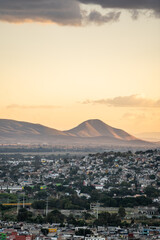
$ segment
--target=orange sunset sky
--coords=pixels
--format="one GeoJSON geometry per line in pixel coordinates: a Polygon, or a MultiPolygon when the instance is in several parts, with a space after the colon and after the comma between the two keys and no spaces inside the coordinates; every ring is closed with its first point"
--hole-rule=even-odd
{"type": "Polygon", "coordinates": [[[19,120],[43,124],[61,130],[69,129],[88,119],[99,119],[112,126],[123,129],[131,133],[148,132],[160,132],[160,5],[159,0],[149,1],[150,5],[146,4],[148,0],[142,0],[142,6],[136,5],[136,1],[127,1],[132,4],[125,5],[123,1],[114,0],[112,5],[109,0],[96,1],[92,0],[54,0],[26,1],[12,0],[0,1],[0,118],[19,120]]]}

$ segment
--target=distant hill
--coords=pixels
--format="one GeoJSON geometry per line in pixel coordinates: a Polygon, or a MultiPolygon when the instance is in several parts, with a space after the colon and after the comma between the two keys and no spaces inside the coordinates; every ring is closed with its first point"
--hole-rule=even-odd
{"type": "Polygon", "coordinates": [[[4,119],[0,119],[0,143],[3,144],[46,144],[74,146],[98,146],[117,145],[121,145],[125,146],[132,145],[144,145],[148,144],[148,143],[137,138],[120,129],[114,128],[97,119],[88,120],[82,123],[76,127],[67,131],[62,131],[47,127],[42,125],[19,121],[4,119]]]}
{"type": "Polygon", "coordinates": [[[19,121],[4,119],[0,119],[0,143],[7,144],[17,143],[24,144],[29,143],[33,144],[32,143],[38,144],[36,143],[44,143],[50,139],[51,139],[56,136],[65,136],[65,132],[64,134],[63,132],[52,128],[46,127],[42,125],[19,121]]]}
{"type": "Polygon", "coordinates": [[[64,132],[71,136],[82,137],[105,137],[114,139],[125,140],[138,140],[135,137],[120,129],[117,129],[112,127],[97,119],[92,119],[94,120],[89,120],[82,123],[76,127],[70,130],[64,132]]]}
{"type": "Polygon", "coordinates": [[[136,133],[136,137],[140,138],[147,141],[151,141],[155,142],[160,141],[160,132],[146,132],[137,134],[136,133]]]}
{"type": "Polygon", "coordinates": [[[43,126],[44,125],[30,123],[26,122],[12,120],[4,119],[0,119],[0,136],[15,136],[13,135],[23,136],[24,134],[27,135],[66,135],[63,132],[55,129],[43,126]]]}

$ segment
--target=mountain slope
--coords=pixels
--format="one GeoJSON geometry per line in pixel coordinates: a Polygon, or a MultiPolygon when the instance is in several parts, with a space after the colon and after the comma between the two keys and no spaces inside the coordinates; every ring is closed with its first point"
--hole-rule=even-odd
{"type": "Polygon", "coordinates": [[[38,124],[36,124],[25,122],[18,121],[5,119],[0,119],[0,136],[2,137],[7,136],[12,136],[19,135],[17,136],[30,135],[28,136],[35,135],[33,136],[38,135],[57,135],[55,136],[64,135],[62,136],[67,135],[61,131],[38,124]]]}
{"type": "Polygon", "coordinates": [[[122,145],[124,146],[131,145],[147,144],[147,142],[138,139],[124,131],[123,130],[114,128],[97,119],[89,120],[82,123],[76,127],[67,131],[61,131],[38,124],[31,123],[4,119],[0,119],[0,143],[3,144],[47,144],[69,146],[93,146],[122,145]]]}
{"type": "Polygon", "coordinates": [[[97,119],[92,119],[94,120],[89,120],[82,123],[76,127],[70,130],[64,132],[71,136],[82,137],[106,137],[114,139],[125,140],[138,140],[135,137],[120,129],[117,129],[112,127],[97,119]]]}

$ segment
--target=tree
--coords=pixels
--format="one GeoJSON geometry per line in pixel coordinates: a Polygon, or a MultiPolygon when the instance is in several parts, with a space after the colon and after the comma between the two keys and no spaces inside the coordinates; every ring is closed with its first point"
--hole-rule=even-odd
{"type": "Polygon", "coordinates": [[[93,232],[89,229],[77,229],[79,230],[75,232],[75,235],[80,236],[84,236],[93,234],[91,233],[93,232]]]}
{"type": "Polygon", "coordinates": [[[45,218],[42,217],[42,215],[37,215],[36,219],[35,217],[35,222],[39,224],[41,224],[45,222],[45,218]]]}
{"type": "Polygon", "coordinates": [[[76,220],[73,216],[73,215],[70,214],[67,218],[67,223],[70,224],[71,224],[75,226],[77,225],[77,221],[76,220]]]}
{"type": "Polygon", "coordinates": [[[49,230],[45,228],[42,228],[41,231],[45,236],[47,236],[49,232],[49,230]]]}
{"type": "Polygon", "coordinates": [[[44,209],[46,206],[46,202],[43,200],[38,200],[40,201],[35,201],[32,203],[32,207],[35,209],[44,209]]]}
{"type": "Polygon", "coordinates": [[[153,174],[148,177],[152,180],[153,180],[157,177],[153,174]]]}
{"type": "Polygon", "coordinates": [[[18,213],[17,220],[20,221],[24,221],[31,220],[32,214],[32,213],[25,208],[21,208],[18,213]]]}
{"type": "Polygon", "coordinates": [[[85,213],[84,211],[83,216],[85,220],[89,220],[93,218],[93,217],[90,213],[86,212],[85,213]]]}
{"type": "Polygon", "coordinates": [[[160,196],[160,191],[152,186],[148,186],[144,189],[144,193],[148,196],[146,197],[156,197],[160,196]]]}
{"type": "Polygon", "coordinates": [[[120,207],[118,211],[119,216],[122,218],[124,218],[126,214],[125,209],[124,207],[120,207]]]}
{"type": "Polygon", "coordinates": [[[97,226],[102,226],[106,225],[104,226],[111,225],[116,226],[120,225],[121,222],[119,216],[116,214],[111,214],[108,212],[103,212],[98,215],[98,219],[96,220],[95,220],[94,224],[97,226]]]}
{"type": "Polygon", "coordinates": [[[63,224],[65,218],[66,217],[57,210],[55,210],[51,212],[47,215],[46,221],[47,219],[47,222],[52,223],[59,223],[63,224]]]}

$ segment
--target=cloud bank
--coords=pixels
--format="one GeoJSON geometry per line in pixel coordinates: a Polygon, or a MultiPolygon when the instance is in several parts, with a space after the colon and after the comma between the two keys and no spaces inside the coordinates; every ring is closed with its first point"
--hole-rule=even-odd
{"type": "Polygon", "coordinates": [[[118,21],[121,13],[118,9],[128,9],[131,13],[132,19],[137,19],[139,15],[139,10],[153,10],[156,17],[160,17],[160,0],[0,0],[0,21],[4,21],[13,23],[34,22],[55,23],[61,25],[70,25],[79,26],[84,24],[93,23],[99,24],[118,21]],[[90,4],[97,4],[104,8],[106,8],[107,12],[105,15],[96,10],[92,10],[88,13],[81,9],[81,4],[87,5],[90,4]]]}
{"type": "Polygon", "coordinates": [[[132,12],[131,14],[133,19],[137,19],[139,12],[138,10],[152,10],[154,16],[159,18],[160,16],[160,1],[158,0],[79,0],[81,3],[86,4],[94,4],[99,5],[103,8],[120,9],[124,9],[133,11],[132,12]]]}
{"type": "Polygon", "coordinates": [[[56,23],[62,25],[80,25],[81,23],[82,15],[81,15],[79,3],[75,0],[0,0],[0,20],[3,21],[18,23],[21,22],[27,22],[31,21],[36,22],[47,22],[56,23]]]}
{"type": "Polygon", "coordinates": [[[156,10],[160,9],[160,1],[158,0],[78,0],[81,2],[85,4],[95,4],[100,5],[104,8],[108,8],[125,9],[147,9],[156,10]]]}
{"type": "Polygon", "coordinates": [[[102,104],[106,105],[110,107],[136,107],[153,108],[160,108],[160,99],[156,100],[145,98],[143,98],[138,95],[132,95],[130,96],[120,96],[113,98],[104,99],[94,100],[87,100],[82,103],[85,104],[102,104]]]}

